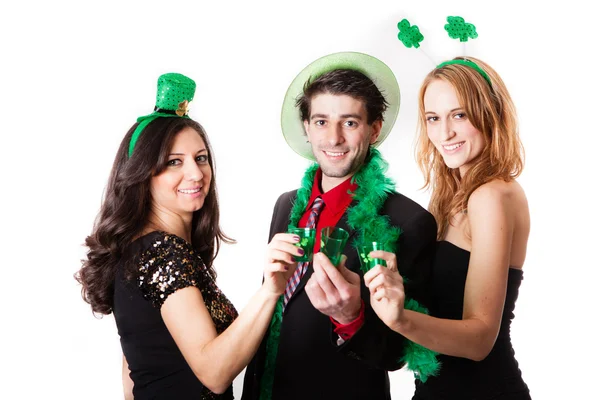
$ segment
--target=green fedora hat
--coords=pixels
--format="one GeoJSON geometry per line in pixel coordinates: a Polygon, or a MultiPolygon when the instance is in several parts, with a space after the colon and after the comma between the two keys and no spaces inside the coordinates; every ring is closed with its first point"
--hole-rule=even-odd
{"type": "Polygon", "coordinates": [[[168,73],[161,75],[158,79],[156,100],[154,110],[151,114],[137,118],[138,125],[131,138],[129,148],[129,157],[131,157],[137,141],[146,126],[155,119],[161,117],[181,117],[188,118],[188,107],[194,97],[196,87],[196,83],[191,79],[179,73],[168,73]]]}
{"type": "Polygon", "coordinates": [[[296,106],[297,100],[303,93],[305,83],[310,79],[312,81],[324,74],[334,70],[343,69],[355,70],[361,72],[374,82],[385,98],[389,105],[383,116],[384,120],[380,135],[373,145],[376,147],[386,139],[396,120],[400,104],[400,90],[395,76],[389,67],[377,58],[358,52],[339,52],[322,57],[313,62],[302,70],[291,83],[284,98],[281,114],[281,124],[284,137],[288,144],[296,153],[310,160],[315,160],[310,143],[308,143],[299,110],[296,106]]]}

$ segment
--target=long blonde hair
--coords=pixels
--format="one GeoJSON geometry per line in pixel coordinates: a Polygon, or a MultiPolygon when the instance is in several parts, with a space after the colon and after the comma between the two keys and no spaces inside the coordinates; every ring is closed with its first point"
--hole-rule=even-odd
{"type": "MultiPolygon", "coordinates": [[[[524,150],[519,137],[516,111],[512,100],[504,83],[498,74],[487,64],[475,58],[469,57],[467,59],[475,63],[486,72],[490,79],[491,85],[476,69],[460,64],[450,64],[433,70],[426,77],[419,92],[419,107],[418,136],[416,150],[416,158],[425,179],[424,187],[433,191],[428,210],[434,215],[438,225],[438,239],[442,240],[452,217],[458,213],[466,210],[469,197],[479,186],[496,179],[509,181],[519,176],[522,171],[524,163],[524,150]],[[424,95],[429,84],[436,79],[444,80],[454,87],[459,101],[472,125],[483,134],[485,144],[481,153],[473,162],[473,164],[461,179],[458,168],[452,169],[446,166],[442,157],[428,137],[424,104],[424,95]]],[[[465,59],[463,56],[455,59],[465,59]]]]}

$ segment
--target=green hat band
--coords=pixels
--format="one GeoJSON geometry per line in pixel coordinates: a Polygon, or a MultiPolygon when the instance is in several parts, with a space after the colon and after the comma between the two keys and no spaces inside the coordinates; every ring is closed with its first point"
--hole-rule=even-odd
{"type": "Polygon", "coordinates": [[[478,72],[480,75],[484,77],[491,87],[492,83],[487,73],[475,63],[473,61],[467,60],[450,60],[437,65],[436,69],[437,68],[441,68],[447,65],[457,64],[459,65],[463,65],[471,68],[478,72]]]}
{"type": "Polygon", "coordinates": [[[148,115],[140,117],[136,120],[139,124],[136,128],[131,138],[129,148],[129,157],[132,156],[136,143],[146,126],[155,119],[161,117],[183,117],[187,118],[189,104],[193,99],[195,93],[196,85],[193,80],[181,74],[175,73],[169,73],[159,76],[157,84],[157,93],[154,112],[148,115]]]}

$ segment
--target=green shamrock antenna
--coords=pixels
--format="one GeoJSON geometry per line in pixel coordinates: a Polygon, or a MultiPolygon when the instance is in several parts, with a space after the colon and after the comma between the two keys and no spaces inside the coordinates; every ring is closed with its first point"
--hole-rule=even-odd
{"type": "Polygon", "coordinates": [[[459,16],[448,16],[447,19],[448,25],[447,23],[444,27],[447,32],[450,38],[455,39],[459,39],[462,44],[463,52],[463,56],[466,56],[466,42],[470,39],[476,39],[478,36],[475,25],[465,22],[464,18],[459,16]]]}
{"type": "Polygon", "coordinates": [[[420,43],[424,38],[420,31],[418,26],[416,25],[411,26],[410,22],[406,19],[404,19],[398,23],[398,30],[399,28],[398,39],[408,48],[414,47],[419,49],[420,43]]]}
{"type": "Polygon", "coordinates": [[[466,58],[466,42],[470,39],[474,39],[478,37],[475,25],[465,22],[464,18],[457,16],[447,16],[447,23],[444,27],[451,39],[459,39],[462,44],[463,50],[463,60],[455,59],[446,61],[438,65],[425,51],[420,48],[420,43],[424,38],[417,25],[412,26],[408,20],[404,19],[398,23],[398,39],[408,48],[414,47],[422,51],[438,69],[450,64],[459,64],[467,66],[477,71],[492,87],[492,82],[486,72],[474,62],[466,58]]]}
{"type": "Polygon", "coordinates": [[[463,50],[463,60],[454,59],[446,61],[438,65],[437,68],[452,64],[459,64],[467,66],[475,70],[492,86],[492,82],[488,74],[474,62],[466,58],[466,42],[470,39],[476,39],[478,36],[475,25],[465,22],[464,18],[457,16],[447,16],[447,23],[444,27],[451,39],[459,39],[462,44],[463,50]]]}
{"type": "Polygon", "coordinates": [[[399,22],[397,26],[399,30],[398,39],[408,48],[413,47],[422,51],[429,59],[434,65],[436,64],[430,56],[420,48],[420,42],[423,41],[424,37],[421,33],[417,25],[411,25],[407,19],[403,19],[403,20],[399,22]]]}
{"type": "Polygon", "coordinates": [[[452,39],[458,39],[462,42],[467,42],[470,38],[475,40],[478,36],[475,25],[465,22],[464,18],[457,16],[448,16],[447,19],[448,24],[446,24],[444,28],[452,39]]]}

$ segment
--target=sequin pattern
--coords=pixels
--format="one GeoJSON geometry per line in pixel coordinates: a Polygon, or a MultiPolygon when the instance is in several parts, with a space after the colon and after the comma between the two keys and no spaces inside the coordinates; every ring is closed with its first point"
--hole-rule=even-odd
{"type": "Polygon", "coordinates": [[[160,308],[169,295],[180,289],[190,286],[195,286],[201,291],[205,304],[212,318],[218,333],[223,332],[233,321],[237,316],[237,312],[232,304],[219,289],[202,260],[190,244],[181,238],[164,232],[140,257],[139,268],[138,284],[146,300],[150,301],[156,308],[160,308]]]}
{"type": "Polygon", "coordinates": [[[177,110],[183,101],[192,102],[195,93],[196,83],[191,79],[181,74],[175,73],[168,73],[160,76],[157,83],[157,93],[155,106],[158,108],[168,110],[177,110]]]}

